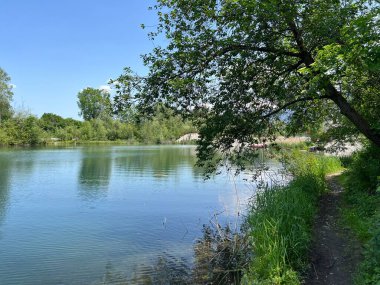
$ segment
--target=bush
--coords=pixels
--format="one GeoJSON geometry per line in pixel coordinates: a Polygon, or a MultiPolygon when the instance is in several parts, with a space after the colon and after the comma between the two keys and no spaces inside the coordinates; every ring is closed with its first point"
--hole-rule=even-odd
{"type": "Polygon", "coordinates": [[[43,133],[41,129],[38,125],[38,120],[35,116],[30,116],[18,115],[2,124],[2,130],[0,134],[0,139],[2,144],[15,145],[35,145],[41,142],[42,135],[43,133]]]}
{"type": "Polygon", "coordinates": [[[92,140],[93,136],[93,131],[94,133],[91,123],[89,121],[85,121],[80,129],[80,139],[83,140],[92,140]]]}
{"type": "Polygon", "coordinates": [[[380,149],[372,145],[368,145],[362,151],[357,153],[352,157],[352,161],[349,165],[349,169],[342,179],[346,189],[344,198],[345,206],[342,211],[344,222],[350,226],[364,246],[364,259],[359,267],[356,278],[356,284],[360,285],[365,284],[380,284],[380,193],[379,189],[380,163],[380,149]]]}
{"type": "Polygon", "coordinates": [[[10,140],[10,139],[8,135],[7,130],[5,128],[5,124],[0,124],[0,145],[8,145],[10,140]]]}
{"type": "Polygon", "coordinates": [[[99,119],[95,119],[90,121],[92,128],[93,131],[91,140],[103,141],[107,140],[107,131],[105,125],[103,121],[99,119]]]}
{"type": "Polygon", "coordinates": [[[376,190],[379,186],[380,178],[380,148],[373,145],[367,145],[363,151],[356,153],[353,157],[348,176],[349,177],[348,184],[348,189],[351,191],[364,191],[370,194],[375,194],[376,190]]]}
{"type": "Polygon", "coordinates": [[[74,126],[66,126],[65,128],[56,130],[56,137],[63,141],[68,141],[77,139],[80,135],[80,131],[74,126]]]}
{"type": "Polygon", "coordinates": [[[370,228],[369,227],[370,238],[365,245],[364,254],[364,260],[361,264],[359,268],[359,272],[356,277],[356,284],[360,285],[365,284],[380,284],[380,210],[372,218],[372,222],[370,228]]]}

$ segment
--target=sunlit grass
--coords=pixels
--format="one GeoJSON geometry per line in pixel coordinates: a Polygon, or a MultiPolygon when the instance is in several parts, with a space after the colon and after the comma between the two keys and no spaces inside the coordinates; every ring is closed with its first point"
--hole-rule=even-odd
{"type": "Polygon", "coordinates": [[[258,193],[248,218],[248,222],[250,230],[249,234],[253,252],[253,259],[244,278],[246,284],[301,284],[301,273],[307,268],[308,260],[308,249],[310,245],[312,226],[317,207],[318,198],[327,189],[325,179],[326,174],[341,170],[342,168],[338,159],[333,157],[328,157],[295,151],[286,156],[288,170],[295,176],[291,183],[284,187],[262,189],[258,193]]]}

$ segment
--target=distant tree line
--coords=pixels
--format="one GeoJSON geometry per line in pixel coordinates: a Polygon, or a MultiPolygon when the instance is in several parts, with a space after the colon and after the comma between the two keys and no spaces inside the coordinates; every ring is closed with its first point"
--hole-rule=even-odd
{"type": "Polygon", "coordinates": [[[173,142],[181,136],[195,130],[190,122],[184,120],[169,109],[161,105],[157,105],[153,116],[148,117],[142,114],[132,106],[126,106],[120,109],[120,101],[114,103],[109,93],[104,90],[89,88],[84,89],[78,93],[78,106],[80,110],[79,114],[83,117],[84,121],[77,120],[70,118],[64,118],[54,113],[44,113],[40,118],[26,113],[14,112],[11,106],[13,94],[9,76],[0,67],[0,145],[32,145],[45,144],[57,141],[75,141],[79,142],[94,141],[121,141],[129,143],[152,143],[156,144],[173,142]]]}

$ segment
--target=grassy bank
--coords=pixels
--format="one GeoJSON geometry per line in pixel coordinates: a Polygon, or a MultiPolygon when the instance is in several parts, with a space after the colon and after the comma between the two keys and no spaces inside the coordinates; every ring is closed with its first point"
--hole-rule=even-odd
{"type": "Polygon", "coordinates": [[[302,272],[307,268],[308,260],[308,249],[310,245],[313,220],[317,209],[318,197],[326,190],[325,175],[342,169],[340,162],[337,158],[320,156],[303,152],[294,151],[286,158],[289,171],[295,176],[292,182],[285,187],[273,189],[266,188],[258,193],[248,218],[249,237],[252,246],[253,258],[243,279],[243,284],[300,284],[302,272]]]}
{"type": "Polygon", "coordinates": [[[157,145],[195,145],[195,143],[189,142],[177,143],[179,142],[173,141],[165,141],[157,143],[158,142],[141,142],[133,140],[126,140],[104,141],[85,141],[77,140],[79,141],[72,140],[70,141],[49,141],[44,143],[43,145],[50,146],[69,146],[73,145],[90,146],[105,146],[109,145],[111,146],[115,145],[116,146],[121,145],[136,146],[157,145]]]}
{"type": "Polygon", "coordinates": [[[357,285],[370,284],[380,284],[380,149],[373,146],[367,146],[363,151],[353,156],[347,163],[348,169],[340,179],[346,190],[344,197],[345,206],[342,209],[343,222],[352,229],[363,245],[364,249],[364,258],[356,274],[355,280],[357,285]]]}

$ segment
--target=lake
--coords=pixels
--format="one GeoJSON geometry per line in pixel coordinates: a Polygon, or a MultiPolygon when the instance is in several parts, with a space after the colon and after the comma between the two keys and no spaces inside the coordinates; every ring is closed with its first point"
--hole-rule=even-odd
{"type": "Polygon", "coordinates": [[[157,265],[164,259],[177,269],[191,267],[193,260],[193,244],[202,235],[202,225],[216,220],[221,223],[239,224],[249,198],[253,193],[254,187],[246,183],[242,176],[237,177],[224,173],[204,182],[201,171],[195,167],[195,148],[191,146],[94,146],[86,147],[27,149],[0,149],[0,284],[128,284],[143,284],[148,275],[159,274],[157,265]]]}

